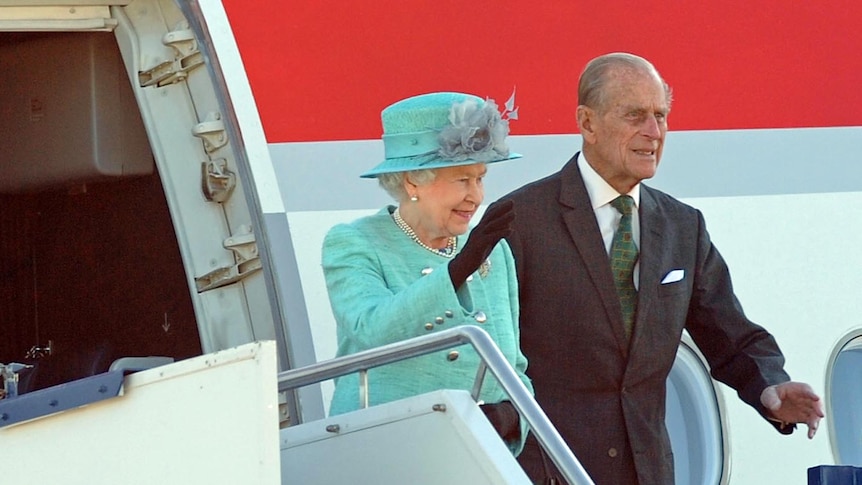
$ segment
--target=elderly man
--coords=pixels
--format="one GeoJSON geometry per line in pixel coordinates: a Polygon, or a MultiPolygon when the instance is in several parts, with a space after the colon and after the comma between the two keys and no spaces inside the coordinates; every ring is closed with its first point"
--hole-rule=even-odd
{"type": "MultiPolygon", "coordinates": [[[[613,53],[590,60],[580,78],[577,120],[583,140],[582,149],[557,173],[519,189],[504,197],[515,202],[514,234],[508,238],[515,257],[520,289],[522,349],[530,363],[527,373],[533,382],[537,399],[597,484],[673,484],[674,476],[673,456],[665,422],[665,386],[684,329],[688,331],[710,364],[713,377],[736,389],[740,397],[783,433],[792,433],[795,423],[807,423],[809,437],[813,437],[823,413],[819,398],[807,384],[791,381],[784,369],[784,358],[771,333],[747,319],[732,290],[728,268],[709,238],[701,212],[641,183],[655,175],[663,150],[672,92],[651,63],[633,54],[613,53]]],[[[519,459],[532,478],[552,482],[557,473],[532,440],[519,459]]]]}

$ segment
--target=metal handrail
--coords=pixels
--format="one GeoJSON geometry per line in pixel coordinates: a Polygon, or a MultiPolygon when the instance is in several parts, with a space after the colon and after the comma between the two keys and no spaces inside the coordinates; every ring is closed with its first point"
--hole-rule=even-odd
{"type": "MultiPolygon", "coordinates": [[[[429,335],[421,336],[353,354],[278,373],[278,388],[280,392],[317,383],[352,373],[365,372],[369,369],[464,344],[471,344],[487,368],[496,378],[512,403],[566,480],[573,485],[594,485],[593,481],[558,432],[487,332],[478,327],[466,325],[429,335]]],[[[485,373],[481,367],[477,378],[485,373]]]]}

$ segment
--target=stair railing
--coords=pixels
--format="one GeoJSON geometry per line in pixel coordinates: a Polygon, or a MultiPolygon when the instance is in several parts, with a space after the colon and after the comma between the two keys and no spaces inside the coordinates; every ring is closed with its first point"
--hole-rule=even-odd
{"type": "Polygon", "coordinates": [[[360,394],[363,406],[367,406],[368,396],[367,373],[369,369],[465,344],[471,344],[481,359],[472,393],[476,401],[486,372],[490,371],[539,442],[565,479],[572,485],[590,485],[594,483],[573,453],[487,332],[476,326],[465,325],[428,335],[421,336],[279,373],[278,378],[279,393],[354,373],[360,373],[360,394]]]}

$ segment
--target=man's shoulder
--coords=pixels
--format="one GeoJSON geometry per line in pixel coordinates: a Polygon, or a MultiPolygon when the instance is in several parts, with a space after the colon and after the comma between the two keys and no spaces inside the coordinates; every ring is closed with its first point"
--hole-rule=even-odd
{"type": "Polygon", "coordinates": [[[649,197],[651,201],[655,204],[656,208],[661,211],[679,214],[694,215],[699,213],[698,209],[686,203],[667,193],[649,186],[642,183],[641,186],[642,195],[641,196],[643,202],[644,196],[649,197]]]}
{"type": "Polygon", "coordinates": [[[519,199],[533,199],[536,194],[549,194],[551,187],[559,185],[560,175],[559,170],[558,172],[528,183],[518,188],[503,196],[504,199],[512,199],[517,201],[519,199]]]}
{"type": "Polygon", "coordinates": [[[570,173],[573,169],[577,170],[575,161],[577,156],[577,153],[559,170],[549,175],[526,184],[501,197],[503,199],[512,199],[516,201],[528,201],[535,200],[537,196],[549,196],[553,197],[559,194],[561,185],[564,174],[570,173]]]}

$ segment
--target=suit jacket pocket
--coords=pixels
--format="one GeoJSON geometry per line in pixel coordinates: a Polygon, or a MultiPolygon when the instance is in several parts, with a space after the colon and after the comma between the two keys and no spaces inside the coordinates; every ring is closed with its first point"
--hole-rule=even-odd
{"type": "Polygon", "coordinates": [[[685,279],[671,283],[660,284],[657,292],[659,297],[662,298],[680,294],[685,292],[689,289],[688,281],[685,279]]]}

